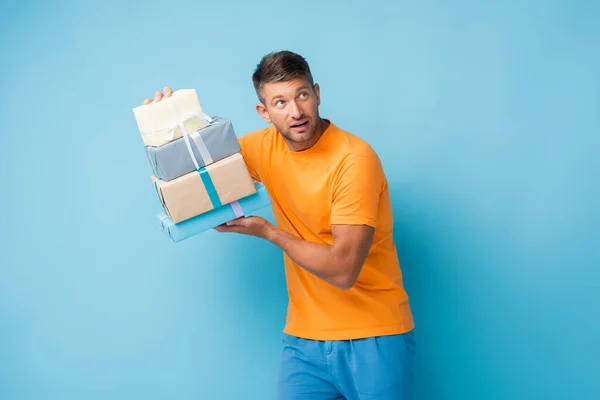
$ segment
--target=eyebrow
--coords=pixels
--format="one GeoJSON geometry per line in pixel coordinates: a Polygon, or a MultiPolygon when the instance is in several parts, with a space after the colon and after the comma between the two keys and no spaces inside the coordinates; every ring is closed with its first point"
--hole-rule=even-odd
{"type": "MultiPolygon", "coordinates": [[[[300,92],[300,91],[308,89],[310,87],[307,85],[306,85],[299,87],[296,91],[296,93],[300,92]]],[[[271,99],[271,103],[272,102],[278,99],[283,97],[283,95],[277,95],[271,99]]]]}

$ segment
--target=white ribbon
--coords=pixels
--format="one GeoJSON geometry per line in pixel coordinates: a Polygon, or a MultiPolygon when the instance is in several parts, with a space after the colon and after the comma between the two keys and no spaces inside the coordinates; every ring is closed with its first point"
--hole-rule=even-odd
{"type": "MultiPolygon", "coordinates": [[[[200,131],[197,131],[197,134],[193,139],[200,154],[202,159],[204,160],[204,165],[208,165],[213,163],[213,159],[208,149],[208,148],[202,138],[201,135],[200,131]]],[[[209,123],[213,121],[210,119],[209,123]]],[[[209,118],[211,117],[206,116],[209,118]]]]}
{"type": "Polygon", "coordinates": [[[165,230],[164,221],[169,218],[167,217],[169,216],[165,216],[161,217],[160,222],[161,228],[164,232],[165,230]]]}
{"type": "MultiPolygon", "coordinates": [[[[192,118],[198,118],[204,120],[209,124],[214,120],[202,111],[192,111],[180,117],[176,123],[172,126],[156,130],[159,131],[165,129],[167,132],[167,140],[172,141],[175,136],[175,131],[179,126],[188,151],[196,170],[200,168],[199,164],[195,157],[188,136],[191,134],[186,131],[184,124],[186,121],[192,118]]],[[[199,134],[193,139],[195,144],[206,166],[214,162],[206,145],[199,134]]],[[[174,108],[177,115],[181,115],[181,112],[179,108],[175,97],[162,100],[170,101],[174,108]]]]}
{"type": "MultiPolygon", "coordinates": [[[[196,135],[192,138],[198,150],[203,161],[205,166],[213,163],[213,159],[204,141],[203,140],[199,131],[195,131],[196,135]]],[[[183,128],[183,124],[181,124],[182,133],[189,154],[194,164],[196,171],[200,168],[199,164],[196,159],[193,152],[189,138],[190,134],[183,128]]],[[[204,113],[192,113],[195,115],[202,114],[202,117],[209,123],[213,121],[209,116],[204,113]]]]}
{"type": "MultiPolygon", "coordinates": [[[[189,133],[185,130],[184,122],[194,117],[205,120],[209,124],[213,121],[208,115],[200,111],[193,111],[182,116],[179,120],[177,126],[179,126],[188,151],[188,152],[197,171],[200,167],[195,157],[189,141],[189,133]]],[[[202,158],[206,165],[212,163],[212,158],[205,144],[198,133],[199,143],[195,142],[202,158]],[[208,159],[204,157],[208,155],[208,159]]],[[[172,98],[172,103],[176,113],[180,115],[181,113],[175,98],[172,98]]],[[[171,139],[173,139],[176,126],[169,131],[169,135],[171,139]]]]}

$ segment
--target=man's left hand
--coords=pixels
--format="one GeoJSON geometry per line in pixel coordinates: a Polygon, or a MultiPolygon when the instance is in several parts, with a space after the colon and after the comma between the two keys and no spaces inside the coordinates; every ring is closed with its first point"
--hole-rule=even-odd
{"type": "Polygon", "coordinates": [[[248,217],[242,217],[238,218],[216,227],[214,229],[219,232],[230,232],[244,234],[261,238],[266,239],[270,230],[274,228],[272,224],[262,217],[252,216],[248,217]]]}

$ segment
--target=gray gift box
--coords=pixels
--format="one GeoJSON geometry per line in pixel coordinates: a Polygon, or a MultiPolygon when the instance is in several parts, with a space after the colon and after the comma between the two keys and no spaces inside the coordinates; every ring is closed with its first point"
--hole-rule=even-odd
{"type": "Polygon", "coordinates": [[[148,157],[156,176],[165,181],[169,181],[193,171],[197,170],[190,154],[191,149],[197,163],[198,169],[242,151],[232,125],[231,121],[216,116],[207,126],[188,135],[190,150],[184,137],[158,147],[146,147],[148,157]]]}

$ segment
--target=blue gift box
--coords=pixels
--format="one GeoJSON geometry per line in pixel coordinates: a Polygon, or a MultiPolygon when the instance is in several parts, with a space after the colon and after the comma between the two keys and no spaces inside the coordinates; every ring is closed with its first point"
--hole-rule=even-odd
{"type": "Polygon", "coordinates": [[[158,147],[146,147],[147,155],[155,176],[165,181],[169,181],[228,157],[241,151],[232,123],[228,120],[216,116],[208,125],[188,135],[187,140],[183,137],[158,147]]]}
{"type": "Polygon", "coordinates": [[[211,229],[217,226],[242,216],[247,216],[261,209],[271,205],[271,200],[266,189],[262,184],[257,182],[256,184],[257,192],[253,194],[242,198],[236,201],[219,207],[176,224],[172,221],[164,211],[156,215],[159,221],[161,228],[175,243],[196,235],[211,229]]]}

